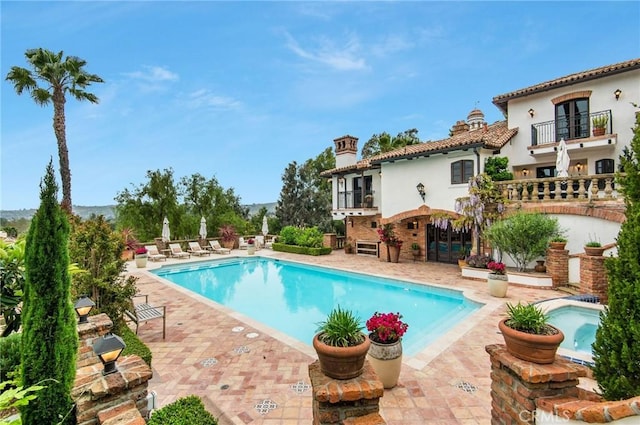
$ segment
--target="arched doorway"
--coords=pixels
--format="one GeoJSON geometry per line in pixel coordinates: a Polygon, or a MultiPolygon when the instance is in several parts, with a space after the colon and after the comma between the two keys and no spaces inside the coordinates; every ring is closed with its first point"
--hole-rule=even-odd
{"type": "Polygon", "coordinates": [[[432,224],[428,224],[426,234],[427,260],[432,261],[448,263],[457,263],[460,253],[465,251],[469,252],[472,247],[472,233],[465,231],[455,232],[450,225],[445,229],[438,228],[432,224]]]}

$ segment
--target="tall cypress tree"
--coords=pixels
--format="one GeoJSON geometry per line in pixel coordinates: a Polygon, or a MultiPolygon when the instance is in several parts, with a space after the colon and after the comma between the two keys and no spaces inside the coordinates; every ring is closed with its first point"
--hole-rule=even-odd
{"type": "Polygon", "coordinates": [[[626,210],[626,218],[617,237],[618,257],[607,258],[605,263],[608,279],[608,305],[601,317],[600,323],[593,346],[593,352],[595,364],[593,372],[601,391],[606,400],[619,400],[640,396],[640,208],[640,114],[636,114],[636,123],[630,149],[625,149],[624,154],[621,158],[621,169],[626,174],[618,176],[619,186],[624,195],[626,210]]]}
{"type": "Polygon", "coordinates": [[[59,206],[56,195],[58,189],[54,176],[53,166],[50,161],[40,188],[41,203],[32,221],[26,240],[25,265],[26,272],[23,313],[22,360],[22,385],[27,387],[43,381],[47,387],[38,393],[37,398],[21,409],[22,423],[28,425],[71,424],[75,422],[71,392],[75,377],[78,341],[75,314],[70,296],[71,281],[68,272],[69,261],[68,248],[69,226],[66,215],[59,206]]]}

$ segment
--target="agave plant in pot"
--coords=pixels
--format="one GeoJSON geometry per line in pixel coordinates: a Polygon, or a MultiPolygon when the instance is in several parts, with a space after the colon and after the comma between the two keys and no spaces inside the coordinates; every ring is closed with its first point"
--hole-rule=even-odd
{"type": "Polygon", "coordinates": [[[540,307],[534,304],[523,304],[519,302],[516,306],[507,302],[507,318],[500,321],[498,326],[503,336],[508,352],[519,359],[541,364],[549,364],[554,362],[557,350],[564,339],[564,335],[561,330],[547,323],[548,317],[540,307]]]}
{"type": "Polygon", "coordinates": [[[317,333],[313,340],[313,346],[318,356],[321,370],[324,374],[332,378],[344,380],[355,378],[363,373],[365,358],[371,344],[366,335],[362,332],[364,328],[360,320],[352,311],[343,309],[339,305],[329,313],[325,321],[318,323],[317,333]]]}
{"type": "Polygon", "coordinates": [[[370,363],[383,384],[384,388],[392,388],[396,386],[400,374],[402,361],[402,337],[408,329],[408,325],[402,321],[402,315],[399,313],[383,313],[375,312],[371,318],[367,320],[366,325],[371,342],[371,346],[367,355],[370,363]]]}

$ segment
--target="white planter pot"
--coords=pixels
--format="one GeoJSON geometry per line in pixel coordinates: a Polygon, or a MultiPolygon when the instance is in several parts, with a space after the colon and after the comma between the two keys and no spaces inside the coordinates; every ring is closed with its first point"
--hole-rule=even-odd
{"type": "Polygon", "coordinates": [[[507,275],[498,275],[490,273],[487,276],[488,287],[490,295],[496,297],[502,298],[505,297],[508,289],[508,280],[507,275]]]}
{"type": "Polygon", "coordinates": [[[249,246],[248,244],[247,251],[248,255],[254,255],[256,249],[255,244],[250,244],[249,246]]]}
{"type": "Polygon", "coordinates": [[[135,260],[137,268],[145,268],[147,264],[147,255],[142,254],[138,254],[137,256],[136,254],[135,260]]]}
{"type": "Polygon", "coordinates": [[[382,344],[371,340],[371,345],[366,357],[386,389],[396,387],[401,370],[402,360],[402,347],[401,340],[391,344],[382,344]]]}

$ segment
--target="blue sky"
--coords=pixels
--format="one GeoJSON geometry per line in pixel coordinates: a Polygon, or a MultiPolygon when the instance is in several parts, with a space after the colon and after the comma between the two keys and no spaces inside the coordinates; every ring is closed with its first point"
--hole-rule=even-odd
{"type": "Polygon", "coordinates": [[[73,201],[76,205],[112,205],[117,192],[145,181],[145,171],[172,167],[176,178],[198,173],[208,178],[215,176],[224,188],[232,187],[245,204],[277,201],[281,188],[283,171],[290,161],[302,162],[333,146],[333,139],[348,133],[360,138],[359,148],[374,134],[417,128],[422,141],[444,138],[453,124],[478,106],[490,123],[504,118],[490,100],[495,96],[565,75],[638,57],[640,53],[640,2],[170,2],[1,2],[1,209],[33,208],[39,205],[39,184],[50,157],[58,170],[57,146],[52,127],[53,107],[39,107],[26,95],[18,96],[5,78],[12,65],[26,67],[25,50],[41,47],[86,59],[86,71],[100,75],[106,81],[89,89],[101,99],[98,106],[67,99],[66,112],[73,201]]]}

